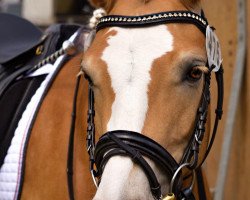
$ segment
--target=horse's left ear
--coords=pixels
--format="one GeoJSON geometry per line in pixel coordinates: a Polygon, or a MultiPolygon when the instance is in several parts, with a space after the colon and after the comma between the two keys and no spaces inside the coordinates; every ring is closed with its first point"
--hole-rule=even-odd
{"type": "Polygon", "coordinates": [[[114,3],[114,0],[88,0],[93,7],[98,8],[102,8],[104,9],[108,12],[112,7],[114,3]]]}
{"type": "Polygon", "coordinates": [[[201,8],[201,0],[181,0],[182,4],[190,10],[194,11],[195,12],[199,12],[201,8]]]}

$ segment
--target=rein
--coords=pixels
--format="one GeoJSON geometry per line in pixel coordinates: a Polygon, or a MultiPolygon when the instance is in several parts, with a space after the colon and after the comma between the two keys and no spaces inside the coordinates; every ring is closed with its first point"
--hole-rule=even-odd
{"type": "MultiPolygon", "coordinates": [[[[221,64],[218,66],[211,64],[208,57],[207,67],[210,71],[205,75],[203,91],[196,117],[194,130],[189,143],[185,151],[181,162],[177,163],[170,153],[159,144],[153,140],[141,134],[127,130],[117,130],[105,133],[96,144],[95,139],[95,130],[94,117],[95,117],[93,85],[90,78],[85,75],[85,78],[89,81],[88,102],[87,131],[87,150],[89,155],[90,171],[95,184],[98,188],[98,180],[101,176],[104,169],[105,165],[111,157],[118,155],[123,155],[128,156],[141,167],[148,179],[152,194],[155,199],[160,200],[164,198],[161,192],[161,187],[153,170],[144,158],[145,156],[151,159],[162,167],[171,182],[169,194],[163,199],[185,199],[190,200],[195,199],[192,192],[196,171],[198,175],[198,182],[202,183],[200,167],[205,160],[211,148],[217,131],[218,123],[222,116],[223,94],[223,69],[221,64]],[[199,149],[202,143],[204,137],[206,120],[207,120],[208,107],[210,103],[210,86],[211,72],[215,70],[218,92],[217,107],[215,113],[216,115],[212,135],[207,149],[201,162],[198,161],[199,149]],[[184,178],[181,171],[184,167],[189,169],[192,173],[193,179],[191,186],[183,189],[182,184],[184,178]]],[[[152,26],[160,24],[175,23],[186,23],[195,25],[205,36],[210,27],[203,14],[200,16],[194,13],[187,11],[175,11],[171,12],[164,12],[140,16],[127,16],[111,15],[100,18],[99,22],[96,27],[96,32],[107,27],[139,27],[152,26]]],[[[76,104],[77,98],[79,79],[76,87],[74,105],[76,104]]],[[[74,136],[74,125],[72,127],[70,138],[74,136]]],[[[73,186],[70,190],[71,198],[73,191],[73,186]]],[[[200,196],[205,196],[204,189],[200,196]]],[[[75,123],[74,116],[71,124],[75,123]]],[[[68,160],[70,159],[73,162],[69,155],[68,160]]],[[[75,111],[75,106],[73,106],[75,111]]]]}

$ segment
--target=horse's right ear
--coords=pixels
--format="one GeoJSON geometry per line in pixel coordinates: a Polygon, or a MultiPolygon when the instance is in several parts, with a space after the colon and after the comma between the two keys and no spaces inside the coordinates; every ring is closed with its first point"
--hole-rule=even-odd
{"type": "Polygon", "coordinates": [[[89,0],[90,4],[96,8],[103,8],[105,4],[106,0],[89,0]]]}
{"type": "Polygon", "coordinates": [[[89,0],[90,4],[96,8],[102,8],[106,10],[107,11],[110,9],[112,4],[113,0],[89,0]]]}

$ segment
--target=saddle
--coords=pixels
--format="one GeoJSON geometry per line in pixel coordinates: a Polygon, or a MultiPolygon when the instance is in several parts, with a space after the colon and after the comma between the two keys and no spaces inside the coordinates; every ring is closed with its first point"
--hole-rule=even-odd
{"type": "Polygon", "coordinates": [[[22,18],[13,15],[0,13],[0,27],[5,27],[0,30],[0,110],[0,166],[2,165],[16,128],[24,110],[31,98],[46,76],[47,75],[40,75],[35,77],[23,76],[38,63],[61,48],[63,42],[79,29],[79,25],[56,24],[51,26],[44,32],[28,21],[22,18]]]}

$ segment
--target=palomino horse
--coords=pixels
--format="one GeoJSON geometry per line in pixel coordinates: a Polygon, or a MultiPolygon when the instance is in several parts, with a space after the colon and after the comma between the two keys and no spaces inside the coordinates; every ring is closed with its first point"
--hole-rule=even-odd
{"type": "Polygon", "coordinates": [[[80,54],[68,62],[63,68],[55,80],[42,105],[37,116],[28,145],[24,181],[22,188],[21,199],[68,199],[70,194],[70,199],[119,200],[141,199],[145,200],[160,199],[210,199],[209,191],[200,166],[208,154],[211,145],[208,145],[210,128],[209,93],[211,72],[215,69],[219,87],[219,96],[214,132],[221,114],[222,98],[222,71],[218,48],[210,46],[219,44],[210,42],[206,52],[205,44],[209,40],[206,31],[213,35],[213,31],[209,27],[201,9],[199,0],[132,0],[128,1],[120,0],[98,0],[91,2],[97,7],[103,7],[108,14],[99,20],[95,37],[84,55],[80,54]],[[74,96],[75,77],[79,72],[80,62],[86,78],[80,81],[76,101],[76,122],[71,125],[72,100],[74,96]],[[70,128],[74,130],[73,151],[75,157],[68,160],[68,145],[70,128]],[[67,179],[66,165],[72,159],[73,176],[67,179]],[[98,186],[97,193],[92,182],[92,177],[98,186]],[[95,147],[95,139],[99,140],[95,147]],[[88,154],[84,147],[87,146],[88,154]]]}

